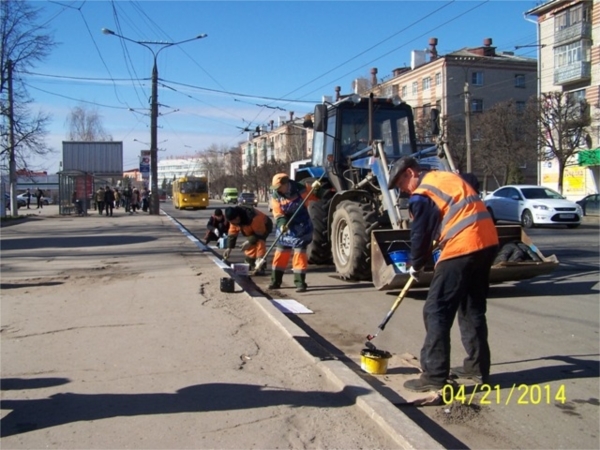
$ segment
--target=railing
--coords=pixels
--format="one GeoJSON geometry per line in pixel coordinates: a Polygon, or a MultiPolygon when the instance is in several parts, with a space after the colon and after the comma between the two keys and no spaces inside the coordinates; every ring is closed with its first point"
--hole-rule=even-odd
{"type": "Polygon", "coordinates": [[[575,41],[586,38],[591,40],[591,30],[592,28],[590,23],[586,22],[581,22],[562,29],[556,32],[554,36],[554,44],[555,46],[570,42],[575,41]]]}
{"type": "Polygon", "coordinates": [[[561,85],[577,81],[586,80],[591,78],[591,62],[579,61],[559,68],[555,68],[554,73],[554,85],[561,85]]]}

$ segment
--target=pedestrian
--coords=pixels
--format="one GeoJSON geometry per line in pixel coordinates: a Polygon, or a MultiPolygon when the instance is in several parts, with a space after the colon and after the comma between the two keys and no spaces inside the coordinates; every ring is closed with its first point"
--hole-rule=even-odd
{"type": "Polygon", "coordinates": [[[83,214],[83,210],[81,206],[81,202],[79,200],[77,196],[77,192],[73,191],[71,199],[76,214],[80,216],[84,215],[83,214]]]}
{"type": "Polygon", "coordinates": [[[207,244],[212,240],[216,241],[222,236],[226,236],[228,232],[229,228],[229,223],[220,208],[216,208],[211,216],[208,221],[207,226],[207,231],[204,237],[205,244],[207,244]]]}
{"type": "Polygon", "coordinates": [[[96,202],[98,210],[99,215],[102,215],[104,211],[104,199],[105,195],[104,188],[100,187],[99,187],[96,193],[96,202]]]}
{"type": "Polygon", "coordinates": [[[148,188],[146,187],[145,186],[140,194],[141,202],[141,207],[143,212],[147,212],[149,208],[149,195],[148,188]]]}
{"type": "Polygon", "coordinates": [[[258,209],[245,207],[236,206],[226,208],[225,213],[225,218],[229,222],[228,237],[228,247],[223,254],[224,260],[228,259],[232,250],[236,247],[237,238],[240,233],[248,239],[241,247],[245,254],[245,261],[249,266],[249,270],[253,271],[257,270],[256,275],[264,275],[264,264],[259,268],[255,267],[257,259],[266,257],[266,240],[273,228],[273,223],[269,217],[258,209]]]}
{"type": "Polygon", "coordinates": [[[275,174],[272,180],[272,190],[271,207],[277,229],[276,238],[279,238],[275,250],[272,266],[270,289],[277,289],[281,287],[283,277],[293,251],[292,264],[296,292],[303,292],[307,291],[306,274],[308,266],[307,247],[312,242],[313,226],[308,211],[308,204],[312,201],[316,201],[319,197],[320,184],[318,180],[311,185],[296,182],[290,179],[286,173],[275,174]],[[302,203],[306,197],[306,202],[302,203]],[[294,219],[290,220],[294,214],[294,219]]]}
{"type": "Polygon", "coordinates": [[[31,209],[30,208],[31,199],[32,195],[29,188],[26,191],[25,195],[26,201],[26,205],[27,209],[31,209]]]}
{"type": "Polygon", "coordinates": [[[125,212],[129,213],[131,208],[132,190],[131,186],[129,185],[124,189],[123,194],[123,198],[124,202],[123,207],[124,205],[125,212]]]}
{"type": "Polygon", "coordinates": [[[132,190],[130,213],[135,213],[139,209],[140,203],[140,193],[137,187],[132,190]]]}
{"type": "Polygon", "coordinates": [[[106,216],[113,216],[113,211],[115,198],[114,193],[110,186],[108,184],[105,189],[104,200],[104,207],[106,211],[106,216]]]}
{"type": "Polygon", "coordinates": [[[441,389],[447,384],[450,376],[473,379],[481,383],[488,383],[491,362],[486,317],[486,309],[490,269],[498,249],[498,235],[492,219],[485,206],[473,188],[457,174],[441,171],[423,172],[416,158],[404,157],[394,163],[390,175],[388,189],[398,188],[402,192],[410,195],[408,207],[411,219],[411,266],[408,273],[417,281],[425,264],[431,257],[434,241],[441,251],[434,269],[433,277],[423,309],[426,336],[421,352],[421,378],[406,381],[403,386],[412,391],[422,392],[441,389]],[[450,369],[450,331],[457,313],[462,342],[467,354],[462,367],[450,369]]]}
{"type": "Polygon", "coordinates": [[[121,201],[121,195],[118,188],[116,187],[115,186],[114,192],[115,202],[114,200],[115,209],[119,209],[121,201]]]}
{"type": "Polygon", "coordinates": [[[37,200],[37,208],[35,209],[42,209],[43,207],[43,200],[44,192],[40,189],[42,188],[37,188],[35,196],[37,200]]]}

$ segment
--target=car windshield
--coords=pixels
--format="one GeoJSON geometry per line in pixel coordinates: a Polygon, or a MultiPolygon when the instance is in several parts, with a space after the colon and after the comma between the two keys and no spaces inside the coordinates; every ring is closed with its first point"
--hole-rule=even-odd
{"type": "Polygon", "coordinates": [[[254,194],[250,193],[242,193],[241,196],[245,198],[253,198],[254,196],[254,194]]]}
{"type": "Polygon", "coordinates": [[[523,195],[526,199],[564,199],[564,197],[557,192],[547,188],[526,188],[521,190],[523,195]]]}

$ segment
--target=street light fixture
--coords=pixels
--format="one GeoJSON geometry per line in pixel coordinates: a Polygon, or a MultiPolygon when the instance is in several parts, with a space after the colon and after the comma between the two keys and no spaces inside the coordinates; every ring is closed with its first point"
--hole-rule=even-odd
{"type": "Polygon", "coordinates": [[[151,191],[152,193],[150,207],[150,214],[154,214],[158,215],[160,207],[158,195],[157,156],[157,133],[158,103],[158,95],[157,91],[158,81],[157,56],[163,49],[207,37],[207,34],[201,34],[189,39],[176,42],[138,41],[132,39],[121,35],[107,28],[102,28],[102,34],[113,35],[124,40],[140,45],[150,50],[153,56],[152,83],[151,106],[151,135],[150,139],[151,171],[151,191]],[[161,47],[156,50],[150,45],[156,45],[161,47]]]}

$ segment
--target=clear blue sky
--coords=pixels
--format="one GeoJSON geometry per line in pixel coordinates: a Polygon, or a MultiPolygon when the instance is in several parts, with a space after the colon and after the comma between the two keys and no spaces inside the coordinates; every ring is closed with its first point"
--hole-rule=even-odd
{"type": "MultiPolygon", "coordinates": [[[[208,37],[162,50],[158,57],[160,115],[158,122],[159,159],[169,156],[191,155],[212,145],[232,147],[247,138],[241,128],[266,124],[293,111],[297,117],[310,112],[323,95],[334,95],[334,86],[342,86],[342,93],[350,92],[354,78],[369,77],[371,67],[378,67],[378,78],[388,78],[394,68],[410,65],[410,51],[427,49],[429,37],[438,37],[438,53],[443,54],[463,48],[479,46],[489,36],[499,51],[514,51],[516,45],[531,45],[536,43],[536,26],[524,19],[524,12],[540,3],[533,1],[328,1],[32,1],[33,6],[42,8],[41,21],[46,23],[59,45],[33,71],[39,75],[27,75],[25,79],[36,107],[52,115],[48,143],[56,152],[43,160],[35,160],[35,168],[57,172],[61,158],[61,143],[67,136],[66,118],[73,107],[82,104],[97,109],[108,132],[124,145],[124,164],[126,169],[137,167],[139,152],[149,146],[134,141],[150,142],[149,114],[150,79],[153,60],[152,53],[139,45],[100,33],[104,27],[136,41],[182,41],[206,32],[208,37]]],[[[516,51],[520,56],[536,57],[535,46],[516,51]]]]}

